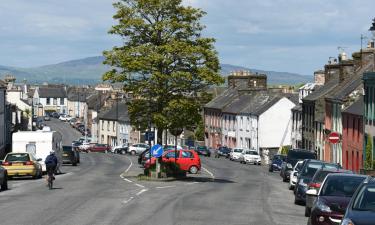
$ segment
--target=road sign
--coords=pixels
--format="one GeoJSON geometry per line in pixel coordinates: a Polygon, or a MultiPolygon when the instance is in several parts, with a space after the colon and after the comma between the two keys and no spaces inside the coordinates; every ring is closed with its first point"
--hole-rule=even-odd
{"type": "Polygon", "coordinates": [[[153,141],[155,138],[155,133],[152,131],[149,131],[145,132],[145,140],[149,141],[153,141]]]}
{"type": "Polygon", "coordinates": [[[158,144],[153,146],[152,145],[151,150],[152,156],[158,158],[162,156],[163,152],[163,147],[160,145],[158,144]]]}
{"type": "Polygon", "coordinates": [[[333,144],[336,144],[340,142],[340,134],[336,132],[331,132],[328,137],[329,142],[333,144]]]}

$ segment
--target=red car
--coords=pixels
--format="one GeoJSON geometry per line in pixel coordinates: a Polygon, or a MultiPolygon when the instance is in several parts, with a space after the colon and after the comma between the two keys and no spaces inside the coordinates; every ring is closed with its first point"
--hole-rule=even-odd
{"type": "Polygon", "coordinates": [[[88,152],[104,152],[106,153],[110,151],[111,149],[111,147],[106,144],[96,144],[98,143],[94,144],[88,149],[88,152]]]}
{"type": "MultiPolygon", "coordinates": [[[[190,173],[194,174],[199,173],[197,172],[201,170],[201,162],[197,152],[196,152],[192,150],[177,150],[175,153],[175,150],[169,150],[165,152],[164,152],[162,157],[162,161],[166,163],[169,162],[174,162],[178,165],[181,170],[187,171],[190,173]],[[175,157],[177,152],[177,158],[175,157]]],[[[152,157],[150,161],[150,158],[145,164],[145,168],[147,169],[148,168],[156,162],[156,158],[152,157]]]]}

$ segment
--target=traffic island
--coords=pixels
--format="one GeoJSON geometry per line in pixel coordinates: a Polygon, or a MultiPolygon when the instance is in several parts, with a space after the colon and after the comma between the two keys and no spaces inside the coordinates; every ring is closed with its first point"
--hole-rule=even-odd
{"type": "Polygon", "coordinates": [[[170,162],[165,163],[161,162],[160,164],[154,164],[152,165],[148,168],[144,169],[144,174],[138,176],[139,178],[147,180],[155,180],[157,181],[162,180],[173,180],[184,179],[186,178],[186,174],[187,172],[180,169],[178,165],[176,163],[170,162]]]}

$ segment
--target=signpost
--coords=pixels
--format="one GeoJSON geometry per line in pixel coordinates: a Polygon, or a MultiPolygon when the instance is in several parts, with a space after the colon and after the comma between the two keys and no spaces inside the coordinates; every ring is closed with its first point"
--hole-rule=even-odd
{"type": "Polygon", "coordinates": [[[156,161],[156,178],[158,178],[160,173],[160,166],[159,159],[162,155],[164,151],[162,146],[158,144],[157,144],[153,146],[152,146],[150,151],[153,157],[157,158],[156,161]]]}
{"type": "Polygon", "coordinates": [[[328,137],[329,142],[332,144],[336,144],[340,142],[340,134],[336,132],[331,132],[328,137]]]}
{"type": "Polygon", "coordinates": [[[145,132],[145,140],[149,141],[153,141],[155,139],[155,135],[154,131],[149,131],[145,132]]]}

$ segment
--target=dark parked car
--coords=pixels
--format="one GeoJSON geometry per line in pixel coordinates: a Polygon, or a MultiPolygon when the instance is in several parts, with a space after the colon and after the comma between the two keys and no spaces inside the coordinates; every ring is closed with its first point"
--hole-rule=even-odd
{"type": "MultiPolygon", "coordinates": [[[[351,171],[342,169],[323,168],[318,170],[317,170],[315,174],[308,185],[308,191],[311,190],[316,190],[318,194],[320,189],[321,185],[328,174],[335,173],[343,173],[354,174],[351,171]]],[[[316,195],[306,195],[306,197],[305,216],[309,217],[311,212],[311,210],[316,199],[316,195]]]]}
{"type": "Polygon", "coordinates": [[[206,146],[198,146],[195,151],[199,154],[197,155],[201,155],[209,157],[211,156],[211,152],[209,150],[206,146]]]}
{"type": "Polygon", "coordinates": [[[139,154],[138,159],[138,164],[142,165],[143,166],[144,166],[147,160],[150,159],[150,153],[149,149],[144,150],[142,153],[139,154]]]}
{"type": "Polygon", "coordinates": [[[93,144],[93,145],[89,147],[87,151],[90,152],[103,152],[105,153],[110,152],[111,148],[109,145],[105,144],[100,144],[97,143],[93,144]]]}
{"type": "Polygon", "coordinates": [[[51,115],[51,117],[55,118],[59,118],[60,116],[60,114],[56,112],[53,112],[49,115],[51,115]]]}
{"type": "Polygon", "coordinates": [[[334,163],[328,163],[323,161],[311,159],[305,159],[303,163],[301,171],[298,173],[297,182],[294,190],[295,196],[295,204],[305,204],[306,202],[306,192],[308,187],[306,186],[308,185],[318,169],[324,168],[337,169],[341,168],[340,164],[334,163]]]}
{"type": "Polygon", "coordinates": [[[280,172],[280,176],[282,177],[284,182],[286,182],[289,180],[290,176],[290,174],[294,166],[298,161],[306,159],[316,159],[316,154],[313,152],[307,150],[297,149],[291,149],[293,150],[289,150],[287,156],[285,160],[282,164],[280,172]]]}
{"type": "Polygon", "coordinates": [[[351,200],[348,206],[341,225],[373,225],[375,220],[375,180],[373,177],[372,179],[366,180],[358,187],[351,200]]]}
{"type": "MultiPolygon", "coordinates": [[[[342,219],[345,213],[347,207],[352,197],[356,190],[364,180],[369,177],[364,175],[348,174],[344,174],[329,174],[323,183],[311,212],[310,220],[312,225],[332,225],[341,224],[342,219]]],[[[316,194],[316,191],[310,190],[308,194],[316,194]]],[[[365,223],[368,224],[374,224],[374,220],[372,220],[372,223],[365,223]]],[[[356,225],[361,223],[353,223],[356,225]]]]}
{"type": "Polygon", "coordinates": [[[269,172],[278,171],[282,170],[281,169],[281,166],[284,161],[285,161],[286,157],[285,155],[281,155],[277,154],[278,155],[274,155],[270,163],[269,168],[269,172]]]}
{"type": "Polygon", "coordinates": [[[80,156],[79,153],[78,148],[71,146],[63,146],[63,152],[62,157],[63,163],[68,163],[74,165],[72,166],[77,166],[77,162],[78,164],[80,160],[80,156]]]}
{"type": "Polygon", "coordinates": [[[231,151],[230,148],[229,148],[225,146],[221,147],[219,147],[217,151],[217,156],[218,158],[222,156],[226,157],[227,158],[228,158],[231,151]]]}

